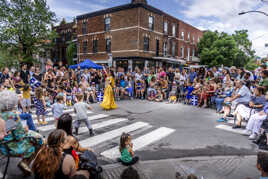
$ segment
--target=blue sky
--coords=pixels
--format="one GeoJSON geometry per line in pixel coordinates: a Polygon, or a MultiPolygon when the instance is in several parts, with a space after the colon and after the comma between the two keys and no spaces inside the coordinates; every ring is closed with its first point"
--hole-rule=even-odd
{"type": "MultiPolygon", "coordinates": [[[[268,13],[268,3],[262,3],[261,0],[147,0],[149,4],[162,10],[202,30],[207,30],[205,29],[223,31],[228,33],[232,33],[236,30],[244,29],[248,29],[250,37],[253,43],[253,48],[257,51],[257,55],[263,57],[268,54],[268,48],[264,48],[264,44],[268,42],[268,17],[261,14],[248,14],[241,16],[236,15],[241,11],[260,10],[268,13]]],[[[56,14],[58,19],[60,20],[64,17],[67,21],[71,21],[75,17],[82,14],[92,12],[106,8],[129,3],[132,1],[130,0],[47,0],[49,6],[56,14]]]]}

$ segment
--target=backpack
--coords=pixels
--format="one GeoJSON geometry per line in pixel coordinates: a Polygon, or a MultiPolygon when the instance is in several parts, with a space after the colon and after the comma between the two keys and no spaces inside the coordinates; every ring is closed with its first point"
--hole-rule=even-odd
{"type": "Polygon", "coordinates": [[[95,179],[102,179],[101,174],[103,170],[101,166],[98,165],[98,163],[97,156],[91,151],[86,151],[80,155],[79,156],[79,169],[86,170],[88,170],[90,174],[90,178],[95,179]]]}

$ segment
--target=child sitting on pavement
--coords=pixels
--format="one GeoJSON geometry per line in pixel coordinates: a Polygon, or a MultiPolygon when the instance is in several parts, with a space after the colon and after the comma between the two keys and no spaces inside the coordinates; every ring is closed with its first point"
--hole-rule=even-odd
{"type": "Polygon", "coordinates": [[[120,142],[120,147],[119,149],[121,154],[121,158],[119,160],[122,164],[126,166],[130,166],[135,164],[139,161],[139,157],[135,156],[134,157],[133,147],[133,143],[130,141],[132,140],[130,134],[126,133],[124,133],[121,135],[120,142]]]}
{"type": "Polygon", "coordinates": [[[74,111],[76,114],[77,118],[74,124],[75,130],[75,135],[78,135],[78,132],[81,122],[84,122],[86,125],[89,131],[90,136],[94,136],[94,134],[91,124],[89,120],[88,121],[87,110],[91,110],[91,108],[87,103],[83,102],[84,96],[82,94],[78,94],[77,97],[78,102],[74,105],[74,111]]]}

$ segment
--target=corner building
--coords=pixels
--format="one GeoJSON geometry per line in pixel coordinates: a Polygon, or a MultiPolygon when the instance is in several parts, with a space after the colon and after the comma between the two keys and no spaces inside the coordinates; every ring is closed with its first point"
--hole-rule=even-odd
{"type": "Polygon", "coordinates": [[[78,58],[81,62],[86,59],[90,59],[99,64],[107,63],[116,67],[122,67],[126,70],[132,70],[136,67],[142,69],[145,67],[155,67],[159,66],[168,67],[172,65],[198,62],[197,47],[198,40],[202,37],[203,33],[196,28],[182,21],[177,19],[158,9],[147,4],[147,0],[132,0],[131,3],[78,16],[77,19],[78,58]]]}

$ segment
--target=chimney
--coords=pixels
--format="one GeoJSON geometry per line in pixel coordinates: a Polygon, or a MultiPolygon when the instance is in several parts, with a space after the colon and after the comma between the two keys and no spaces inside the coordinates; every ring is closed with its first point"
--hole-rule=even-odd
{"type": "Polygon", "coordinates": [[[143,4],[147,4],[147,0],[132,0],[132,2],[130,3],[135,4],[142,3],[143,4]]]}

